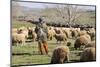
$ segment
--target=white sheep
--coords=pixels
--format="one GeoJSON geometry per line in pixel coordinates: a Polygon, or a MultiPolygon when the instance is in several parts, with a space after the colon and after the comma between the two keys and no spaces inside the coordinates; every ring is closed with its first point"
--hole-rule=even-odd
{"type": "Polygon", "coordinates": [[[21,46],[25,45],[26,38],[25,35],[26,34],[20,33],[21,34],[15,33],[12,34],[12,40],[14,44],[15,42],[18,47],[19,43],[21,43],[21,46]]]}

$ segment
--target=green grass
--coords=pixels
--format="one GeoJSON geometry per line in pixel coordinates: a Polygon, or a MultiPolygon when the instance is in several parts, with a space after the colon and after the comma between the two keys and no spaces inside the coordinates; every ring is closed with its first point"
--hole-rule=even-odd
{"type": "Polygon", "coordinates": [[[23,55],[21,56],[13,56],[12,59],[13,57],[12,62],[13,60],[12,64],[15,65],[23,65],[36,64],[42,64],[49,63],[50,62],[50,58],[48,56],[44,55],[29,55],[31,56],[27,55],[23,55]],[[19,59],[19,60],[18,61],[18,59],[19,59]],[[16,61],[15,62],[15,60],[16,60],[16,61]]]}
{"type": "MultiPolygon", "coordinates": [[[[12,65],[20,65],[35,64],[46,64],[50,63],[51,57],[50,57],[46,55],[40,55],[38,50],[38,46],[37,42],[33,42],[29,43],[25,43],[27,44],[24,46],[12,46],[12,55],[13,53],[12,58],[12,65]]],[[[80,51],[81,50],[74,50],[73,47],[74,40],[69,39],[68,41],[71,41],[72,45],[70,47],[70,51],[71,51],[70,55],[69,59],[70,57],[70,62],[74,62],[79,60],[80,56],[78,56],[78,55],[80,51]]],[[[52,53],[55,47],[59,46],[60,45],[56,44],[56,40],[54,38],[52,41],[48,41],[49,47],[48,45],[49,49],[49,55],[52,56],[52,53]]]]}
{"type": "Polygon", "coordinates": [[[23,26],[26,27],[33,27],[34,25],[28,22],[24,21],[20,21],[12,20],[12,28],[18,28],[23,26]]]}

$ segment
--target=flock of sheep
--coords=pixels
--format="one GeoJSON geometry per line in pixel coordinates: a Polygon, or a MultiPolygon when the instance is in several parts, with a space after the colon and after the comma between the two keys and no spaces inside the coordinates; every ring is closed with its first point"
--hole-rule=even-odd
{"type": "MultiPolygon", "coordinates": [[[[60,45],[53,50],[51,60],[51,64],[62,63],[64,63],[66,60],[67,62],[71,59],[69,59],[70,50],[69,46],[71,45],[71,42],[68,42],[68,39],[73,39],[75,40],[74,45],[75,50],[83,48],[82,49],[82,51],[80,55],[80,61],[95,61],[96,59],[96,51],[95,36],[95,28],[85,28],[82,30],[79,28],[73,28],[57,27],[50,27],[52,26],[48,27],[48,37],[47,35],[48,40],[52,40],[54,38],[58,41],[55,43],[60,44],[62,45],[60,45]],[[66,45],[63,45],[64,44],[66,45]]],[[[37,34],[35,32],[35,27],[26,27],[28,28],[24,27],[19,27],[21,28],[12,28],[12,45],[16,44],[14,45],[18,46],[22,46],[26,45],[26,41],[30,39],[32,41],[37,41],[37,34]]]]}

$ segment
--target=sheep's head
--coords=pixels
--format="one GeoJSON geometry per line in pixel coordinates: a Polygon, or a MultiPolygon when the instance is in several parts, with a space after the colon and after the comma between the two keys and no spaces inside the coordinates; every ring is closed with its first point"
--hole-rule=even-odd
{"type": "Polygon", "coordinates": [[[67,42],[67,46],[71,46],[71,42],[67,42]]]}

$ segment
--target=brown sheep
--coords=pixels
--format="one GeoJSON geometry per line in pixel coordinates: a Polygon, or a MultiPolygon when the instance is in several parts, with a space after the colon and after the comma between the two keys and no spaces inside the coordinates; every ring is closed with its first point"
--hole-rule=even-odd
{"type": "Polygon", "coordinates": [[[52,40],[53,36],[53,31],[52,30],[48,30],[48,35],[47,36],[48,40],[52,40]]]}
{"type": "Polygon", "coordinates": [[[54,36],[58,43],[59,40],[60,42],[61,44],[61,41],[64,41],[64,44],[67,39],[66,35],[64,33],[62,34],[55,34],[55,36],[54,36]]]}
{"type": "Polygon", "coordinates": [[[81,54],[80,61],[84,62],[89,61],[95,61],[96,59],[96,52],[94,47],[87,47],[89,48],[85,48],[81,54]]]}
{"type": "Polygon", "coordinates": [[[80,46],[84,46],[87,45],[91,40],[86,36],[88,35],[84,35],[79,37],[76,39],[76,40],[74,44],[74,48],[76,49],[82,47],[80,46]]]}
{"type": "Polygon", "coordinates": [[[66,60],[68,63],[69,59],[69,52],[70,52],[68,47],[66,46],[58,46],[60,47],[56,47],[53,52],[53,54],[51,60],[51,64],[64,63],[66,60]]]}
{"type": "Polygon", "coordinates": [[[79,32],[78,31],[79,36],[86,34],[87,34],[87,31],[83,30],[79,32]]]}
{"type": "Polygon", "coordinates": [[[92,47],[96,47],[95,41],[91,42],[86,45],[85,44],[85,48],[92,47]]]}
{"type": "Polygon", "coordinates": [[[91,39],[90,35],[86,34],[85,34],[81,36],[84,36],[89,40],[91,41],[91,39]]]}

